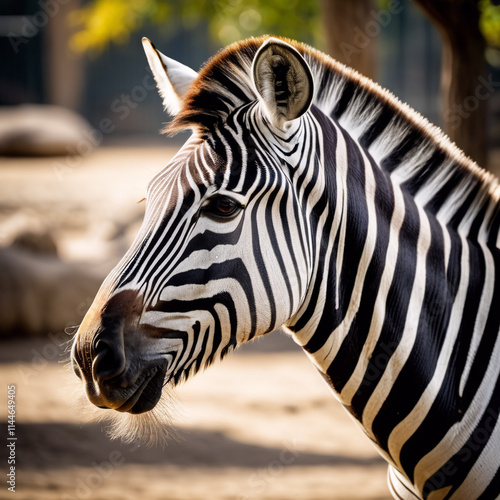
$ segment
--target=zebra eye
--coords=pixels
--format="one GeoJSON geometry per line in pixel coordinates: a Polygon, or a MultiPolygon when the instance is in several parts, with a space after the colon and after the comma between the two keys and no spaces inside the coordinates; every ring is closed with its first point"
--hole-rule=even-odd
{"type": "Polygon", "coordinates": [[[224,196],[216,196],[210,200],[208,204],[205,206],[204,210],[210,214],[222,218],[228,218],[235,215],[242,208],[240,204],[234,200],[228,197],[224,196]]]}

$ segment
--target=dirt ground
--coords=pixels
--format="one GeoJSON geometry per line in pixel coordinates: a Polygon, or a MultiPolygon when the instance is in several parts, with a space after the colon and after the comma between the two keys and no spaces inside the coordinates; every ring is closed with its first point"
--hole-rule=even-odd
{"type": "Polygon", "coordinates": [[[27,500],[54,500],[93,499],[97,500],[156,499],[202,500],[209,499],[344,499],[388,499],[385,464],[333,397],[326,386],[302,352],[298,352],[280,332],[274,332],[275,337],[249,346],[189,381],[177,390],[179,401],[175,426],[178,436],[163,449],[139,447],[109,440],[104,431],[105,424],[82,419],[80,408],[75,404],[76,379],[65,366],[54,359],[56,350],[53,343],[41,341],[3,343],[0,368],[0,385],[3,389],[1,414],[6,415],[7,387],[16,384],[16,424],[16,495],[11,498],[4,482],[0,497],[27,500]]]}
{"type": "MultiPolygon", "coordinates": [[[[0,497],[22,500],[82,500],[173,499],[177,500],[234,499],[313,500],[390,499],[386,483],[386,465],[356,425],[340,406],[304,354],[282,333],[276,332],[261,341],[246,346],[220,363],[186,383],[177,390],[179,408],[174,426],[178,436],[165,449],[139,447],[109,440],[105,432],[105,423],[85,420],[79,407],[75,404],[78,382],[64,361],[64,349],[60,344],[67,336],[61,332],[35,339],[18,339],[13,331],[11,338],[0,343],[0,422],[7,443],[8,386],[16,385],[15,461],[16,495],[12,496],[5,481],[9,449],[5,445],[1,460],[2,483],[0,497]]],[[[83,159],[0,159],[0,245],[9,245],[19,229],[51,229],[58,244],[59,254],[64,261],[81,263],[104,274],[125,250],[139,223],[143,207],[135,203],[144,196],[147,180],[175,153],[173,148],[105,148],[83,159]]]]}

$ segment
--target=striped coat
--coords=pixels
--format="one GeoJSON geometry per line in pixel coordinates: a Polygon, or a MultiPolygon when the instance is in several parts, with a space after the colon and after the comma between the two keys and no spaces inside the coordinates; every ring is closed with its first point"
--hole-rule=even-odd
{"type": "Polygon", "coordinates": [[[162,381],[174,384],[228,353],[239,344],[283,326],[303,348],[343,406],[352,415],[389,464],[389,485],[395,498],[463,499],[496,498],[500,495],[500,275],[500,191],[497,180],[479,168],[424,118],[369,80],[311,48],[295,42],[265,37],[232,44],[207,63],[199,74],[162,55],[146,39],[145,48],[167,110],[176,116],[166,129],[171,132],[192,128],[194,134],[174,159],[149,183],[145,221],[134,245],[104,283],[75,340],[73,355],[76,372],[85,380],[88,397],[96,405],[141,414],[152,409],[160,397],[162,381]],[[127,393],[113,386],[117,378],[130,381],[127,393]],[[120,353],[112,352],[117,341],[120,353]]]}

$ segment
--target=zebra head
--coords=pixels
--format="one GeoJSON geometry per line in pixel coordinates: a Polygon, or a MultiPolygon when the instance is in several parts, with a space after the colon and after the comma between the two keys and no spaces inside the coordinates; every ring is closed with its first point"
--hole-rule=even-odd
{"type": "Polygon", "coordinates": [[[146,38],[142,41],[166,109],[176,116],[170,129],[191,127],[195,132],[170,163],[152,179],[148,187],[144,222],[132,247],[103,283],[74,340],[72,358],[74,370],[83,381],[88,399],[96,406],[136,414],[151,411],[160,399],[163,385],[173,385],[223,356],[240,344],[268,333],[285,324],[297,315],[307,293],[313,249],[310,242],[311,222],[312,184],[322,182],[315,177],[318,163],[310,108],[314,92],[311,69],[299,51],[289,44],[273,37],[241,43],[237,49],[242,56],[237,60],[229,57],[236,49],[230,48],[213,59],[199,74],[160,53],[146,38]]]}

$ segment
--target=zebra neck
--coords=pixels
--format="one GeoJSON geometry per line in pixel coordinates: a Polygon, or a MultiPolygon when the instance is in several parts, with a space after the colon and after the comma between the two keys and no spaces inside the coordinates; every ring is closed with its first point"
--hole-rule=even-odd
{"type": "MultiPolygon", "coordinates": [[[[342,403],[361,424],[367,434],[397,468],[401,469],[399,453],[408,436],[392,433],[407,420],[413,422],[406,428],[411,429],[433,409],[433,422],[438,422],[443,434],[461,419],[463,409],[470,406],[482,381],[483,369],[472,365],[475,351],[483,344],[493,348],[499,331],[500,315],[489,307],[500,295],[495,261],[500,256],[490,229],[498,231],[498,211],[487,209],[495,206],[492,199],[481,197],[485,204],[481,210],[469,200],[469,209],[462,204],[448,207],[447,226],[435,211],[421,203],[418,198],[377,165],[370,156],[339,124],[332,121],[329,129],[322,123],[325,176],[330,202],[328,216],[318,217],[318,227],[313,231],[323,239],[316,246],[318,253],[307,296],[302,307],[291,323],[290,329],[342,403]],[[470,241],[472,235],[479,241],[475,243],[470,241]]],[[[432,430],[432,435],[438,442],[439,434],[432,430]]]]}
{"type": "MultiPolygon", "coordinates": [[[[411,210],[407,209],[404,195],[401,189],[393,184],[387,175],[375,166],[371,157],[337,124],[331,123],[328,130],[323,122],[323,143],[326,180],[316,183],[325,185],[330,201],[327,217],[318,216],[318,224],[322,227],[313,229],[324,240],[315,246],[321,252],[316,258],[308,295],[291,328],[298,340],[346,406],[351,406],[351,397],[344,398],[346,391],[350,392],[362,382],[371,357],[378,345],[386,355],[392,354],[401,340],[400,332],[406,327],[401,318],[393,318],[399,313],[393,309],[398,307],[404,312],[418,297],[409,297],[412,285],[417,290],[423,288],[419,281],[424,274],[418,266],[425,265],[425,254],[428,249],[430,238],[427,217],[421,225],[418,207],[410,201],[411,210]]],[[[443,242],[435,241],[436,253],[443,252],[443,242]]],[[[447,278],[436,269],[434,273],[442,278],[442,286],[447,278]]]]}

